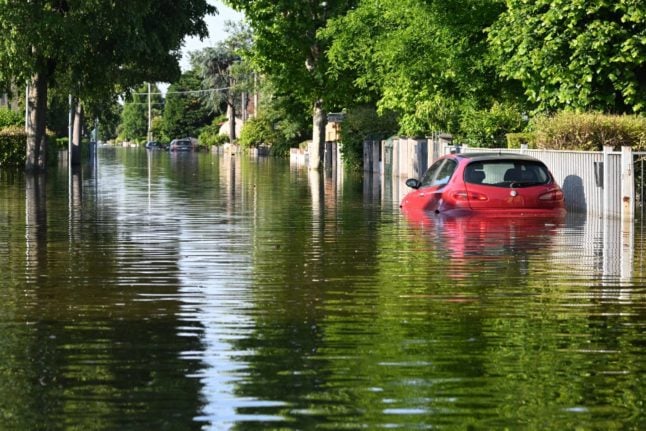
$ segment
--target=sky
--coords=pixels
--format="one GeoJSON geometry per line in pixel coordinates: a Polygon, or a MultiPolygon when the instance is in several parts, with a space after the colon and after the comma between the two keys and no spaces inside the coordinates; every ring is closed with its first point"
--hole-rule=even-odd
{"type": "Polygon", "coordinates": [[[201,41],[197,38],[193,37],[186,39],[182,53],[182,57],[180,64],[182,71],[190,70],[189,57],[189,52],[199,50],[205,47],[212,46],[216,43],[226,38],[225,25],[225,21],[239,21],[243,18],[242,14],[223,4],[221,0],[209,0],[208,2],[213,5],[218,9],[218,15],[206,16],[205,20],[207,24],[210,36],[201,41]]]}

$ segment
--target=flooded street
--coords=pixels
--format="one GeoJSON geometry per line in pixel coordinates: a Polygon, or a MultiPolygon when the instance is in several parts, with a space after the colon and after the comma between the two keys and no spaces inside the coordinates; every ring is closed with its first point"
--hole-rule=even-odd
{"type": "Polygon", "coordinates": [[[200,153],[173,153],[102,147],[96,165],[86,166],[69,181],[66,168],[51,169],[45,178],[0,172],[0,430],[149,430],[528,429],[553,430],[576,429],[646,429],[644,409],[646,361],[646,244],[640,220],[629,235],[619,222],[570,214],[565,221],[509,221],[481,219],[437,219],[399,212],[397,186],[380,186],[377,181],[349,175],[314,174],[281,160],[200,153]]]}

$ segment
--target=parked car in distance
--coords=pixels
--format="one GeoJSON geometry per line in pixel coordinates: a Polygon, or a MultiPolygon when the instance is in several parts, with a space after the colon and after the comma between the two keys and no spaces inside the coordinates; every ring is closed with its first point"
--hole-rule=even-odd
{"type": "Polygon", "coordinates": [[[146,141],[145,148],[148,149],[156,149],[163,150],[167,148],[164,145],[157,141],[148,141],[147,143],[146,141]]]}
{"type": "Polygon", "coordinates": [[[563,192],[544,163],[537,159],[526,155],[507,153],[467,153],[446,155],[440,158],[430,166],[421,179],[408,179],[405,184],[412,189],[402,200],[400,207],[405,211],[425,211],[437,214],[454,215],[479,214],[491,216],[565,216],[565,209],[563,192]]]}
{"type": "Polygon", "coordinates": [[[173,139],[170,144],[170,151],[193,151],[197,149],[197,146],[193,139],[189,138],[182,138],[180,139],[173,139]]]}

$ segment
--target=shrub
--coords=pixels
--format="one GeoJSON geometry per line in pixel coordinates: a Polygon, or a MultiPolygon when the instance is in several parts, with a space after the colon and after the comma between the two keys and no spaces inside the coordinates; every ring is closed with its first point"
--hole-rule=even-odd
{"type": "Polygon", "coordinates": [[[219,133],[220,126],[214,123],[208,126],[203,127],[200,132],[198,138],[201,145],[207,147],[223,145],[229,141],[229,136],[220,134],[219,133]]]}
{"type": "Polygon", "coordinates": [[[24,124],[24,118],[22,114],[18,111],[10,110],[6,108],[0,108],[0,130],[12,126],[19,126],[24,124]]]}
{"type": "Polygon", "coordinates": [[[506,134],[507,144],[507,148],[511,149],[514,148],[516,149],[521,147],[521,144],[527,144],[530,149],[536,149],[536,134],[532,132],[519,132],[517,133],[510,133],[506,134]]]}
{"type": "Polygon", "coordinates": [[[551,116],[538,116],[531,121],[531,129],[536,133],[536,148],[590,151],[601,151],[604,145],[612,145],[613,147],[628,146],[641,150],[646,149],[646,117],[631,115],[606,115],[599,113],[583,113],[561,112],[551,116]]]}
{"type": "Polygon", "coordinates": [[[496,103],[489,110],[480,110],[472,108],[466,108],[460,119],[460,132],[458,139],[469,146],[490,148],[503,146],[507,133],[521,131],[525,126],[525,122],[521,113],[516,107],[509,105],[505,105],[496,103]]]}
{"type": "Polygon", "coordinates": [[[0,166],[5,167],[19,167],[24,166],[26,155],[26,147],[25,149],[27,135],[23,128],[19,126],[11,126],[0,129],[0,166]]]}
{"type": "Polygon", "coordinates": [[[270,121],[265,116],[260,116],[258,117],[249,119],[244,125],[241,131],[239,141],[241,147],[246,148],[256,147],[262,144],[272,146],[279,142],[280,138],[275,131],[270,121]]]}
{"type": "MultiPolygon", "coordinates": [[[[0,167],[24,167],[26,159],[26,147],[27,135],[22,125],[15,126],[0,128],[0,167]]],[[[51,165],[57,162],[58,158],[58,146],[50,144],[56,141],[55,136],[50,130],[47,130],[47,139],[49,144],[47,148],[47,163],[51,165]]]]}

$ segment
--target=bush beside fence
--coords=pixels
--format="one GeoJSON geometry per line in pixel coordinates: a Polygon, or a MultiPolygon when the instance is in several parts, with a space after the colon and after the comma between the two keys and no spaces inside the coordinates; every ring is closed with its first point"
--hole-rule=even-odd
{"type": "MultiPolygon", "coordinates": [[[[533,147],[532,142],[537,149],[591,151],[601,151],[605,145],[610,145],[617,149],[622,146],[628,146],[635,150],[646,150],[646,117],[631,115],[609,115],[597,113],[580,113],[562,112],[552,116],[537,116],[531,122],[532,133],[523,137],[533,147]]],[[[508,143],[514,142],[514,135],[508,138],[508,143]]]]}
{"type": "Polygon", "coordinates": [[[0,129],[0,167],[21,167],[25,165],[26,152],[26,148],[25,148],[27,136],[23,128],[16,126],[0,129]]]}

